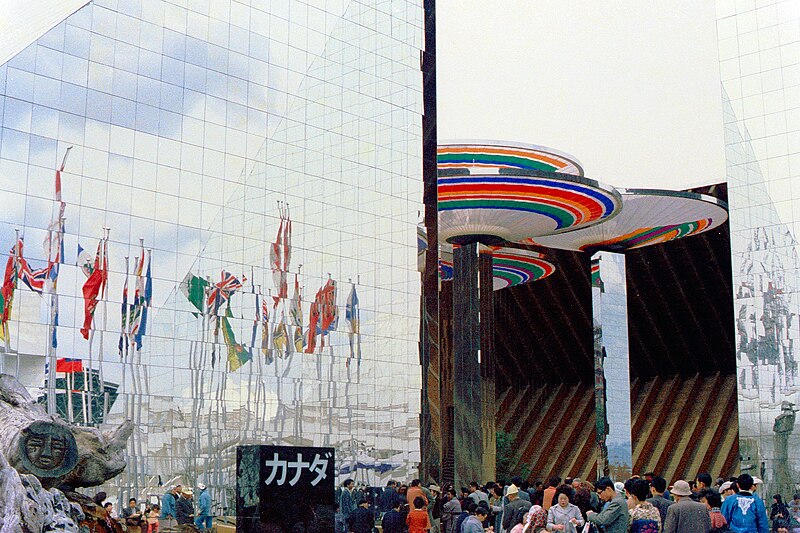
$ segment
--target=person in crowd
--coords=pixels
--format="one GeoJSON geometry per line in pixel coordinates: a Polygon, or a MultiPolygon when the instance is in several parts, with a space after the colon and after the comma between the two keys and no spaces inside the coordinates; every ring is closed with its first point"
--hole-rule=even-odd
{"type": "Polygon", "coordinates": [[[551,506],[547,515],[547,525],[546,527],[548,531],[559,531],[565,533],[577,533],[579,527],[583,526],[585,521],[579,508],[571,502],[574,491],[570,485],[560,485],[556,491],[556,505],[551,506]]]}
{"type": "Polygon", "coordinates": [[[795,530],[800,530],[800,494],[794,494],[793,499],[789,504],[789,509],[790,515],[792,519],[795,524],[795,530]]]}
{"type": "Polygon", "coordinates": [[[664,497],[663,495],[666,490],[667,482],[663,477],[657,476],[652,476],[650,483],[650,489],[651,497],[646,500],[657,508],[660,514],[662,526],[665,523],[668,507],[675,503],[671,500],[664,497]]]}
{"type": "Polygon", "coordinates": [[[488,499],[488,495],[484,492],[481,489],[477,482],[473,481],[474,482],[470,482],[468,489],[469,493],[469,497],[477,506],[482,501],[486,502],[487,507],[489,502],[488,499]]]}
{"type": "Polygon", "coordinates": [[[493,517],[493,525],[495,533],[501,533],[502,529],[502,516],[504,504],[504,487],[496,482],[493,486],[489,494],[489,508],[493,517]]]}
{"type": "Polygon", "coordinates": [[[584,522],[586,518],[586,514],[589,510],[593,510],[591,494],[588,488],[584,487],[582,481],[575,490],[573,501],[573,503],[580,509],[584,522]]]}
{"type": "Polygon", "coordinates": [[[397,490],[396,491],[397,483],[395,480],[389,480],[378,499],[378,510],[381,516],[394,508],[395,501],[398,497],[397,490]]]}
{"type": "Polygon", "coordinates": [[[113,509],[113,503],[111,502],[106,502],[103,506],[109,516],[113,518],[116,518],[116,514],[113,509]]]}
{"type": "Polygon", "coordinates": [[[192,500],[193,496],[193,492],[191,488],[186,488],[181,490],[181,495],[176,502],[176,517],[178,525],[193,525],[194,511],[192,500]]]}
{"type": "Polygon", "coordinates": [[[519,490],[517,486],[513,484],[508,487],[506,494],[508,501],[504,508],[502,523],[502,527],[504,531],[509,531],[513,525],[518,514],[526,513],[531,507],[531,503],[519,498],[519,490]]]}
{"type": "Polygon", "coordinates": [[[661,516],[659,510],[647,500],[650,495],[650,484],[644,479],[639,478],[637,479],[632,479],[628,490],[633,501],[634,505],[629,511],[630,519],[630,533],[657,533],[662,529],[661,516]]]}
{"type": "Polygon", "coordinates": [[[369,508],[370,503],[363,492],[359,491],[353,493],[353,500],[356,505],[356,509],[351,512],[348,518],[349,531],[356,533],[372,533],[375,524],[374,520],[374,516],[372,512],[369,508]]]}
{"type": "Polygon", "coordinates": [[[725,499],[722,505],[721,512],[733,533],[768,533],[769,529],[766,511],[763,501],[752,493],[753,479],[749,474],[742,474],[737,479],[738,493],[725,499]]]}
{"type": "Polygon", "coordinates": [[[394,502],[394,507],[384,514],[381,523],[383,533],[405,533],[406,522],[400,510],[402,505],[401,499],[396,498],[394,502]]]}
{"type": "Polygon", "coordinates": [[[791,524],[791,519],[788,507],[784,503],[780,494],[775,494],[773,497],[773,503],[770,512],[770,519],[772,522],[772,530],[776,532],[782,528],[788,531],[791,524]]]}
{"type": "Polygon", "coordinates": [[[627,503],[623,497],[617,493],[613,482],[607,477],[602,477],[595,484],[595,488],[601,501],[607,504],[603,510],[599,513],[592,511],[587,512],[587,521],[597,526],[602,526],[605,533],[626,533],[628,528],[628,521],[627,503]]]}
{"type": "Polygon", "coordinates": [[[431,493],[432,497],[428,504],[428,512],[431,525],[431,533],[440,533],[441,513],[442,504],[441,489],[438,485],[431,483],[428,488],[431,493]]]}
{"type": "Polygon", "coordinates": [[[547,511],[553,505],[555,498],[556,489],[560,483],[561,478],[557,476],[549,478],[547,487],[544,491],[543,502],[542,507],[547,511]]]}
{"type": "Polygon", "coordinates": [[[147,533],[158,533],[160,524],[159,520],[160,508],[159,504],[154,504],[151,509],[147,513],[146,519],[147,527],[147,533]]]}
{"type": "MultiPolygon", "coordinates": [[[[636,504],[632,496],[630,491],[632,484],[637,478],[630,478],[623,483],[623,489],[622,493],[626,500],[629,511],[634,508],[636,504]]],[[[616,482],[615,485],[616,488],[616,482]]]]}
{"type": "MultiPolygon", "coordinates": [[[[711,523],[711,533],[719,533],[729,531],[727,522],[721,512],[722,499],[720,494],[716,489],[710,488],[703,488],[698,495],[701,503],[705,504],[708,510],[711,523]]],[[[724,482],[719,486],[721,487],[726,483],[724,482]]]]}
{"type": "Polygon", "coordinates": [[[124,508],[122,512],[122,517],[126,526],[126,530],[132,533],[140,533],[142,524],[144,523],[143,515],[138,507],[136,498],[130,498],[127,507],[124,508]]]}
{"type": "Polygon", "coordinates": [[[198,502],[198,513],[195,519],[195,526],[201,531],[212,531],[211,501],[211,498],[206,486],[201,482],[198,486],[199,493],[198,502]]]}
{"type": "MultiPolygon", "coordinates": [[[[660,495],[664,498],[670,501],[673,501],[670,492],[668,491],[665,482],[664,491],[660,495]]],[[[652,479],[658,476],[653,472],[648,472],[644,474],[644,478],[652,484],[652,479]]]]}
{"type": "Polygon", "coordinates": [[[431,526],[428,513],[426,508],[427,504],[425,500],[422,496],[416,496],[413,501],[413,508],[409,513],[406,519],[406,524],[408,527],[408,533],[425,533],[430,530],[431,526]]]}
{"type": "Polygon", "coordinates": [[[161,498],[161,510],[160,523],[165,530],[173,527],[177,524],[176,505],[182,489],[182,485],[175,485],[161,498]]]}
{"type": "Polygon", "coordinates": [[[691,488],[688,482],[684,480],[677,480],[673,486],[672,495],[676,500],[674,504],[669,506],[663,530],[664,533],[708,533],[711,528],[711,523],[708,511],[705,505],[691,499],[692,493],[691,488]]]}
{"type": "MultiPolygon", "coordinates": [[[[481,505],[476,505],[472,515],[469,515],[463,522],[460,533],[484,533],[483,522],[487,519],[489,511],[488,512],[488,507],[481,505]]],[[[408,533],[411,533],[410,529],[408,533]]]]}
{"type": "Polygon", "coordinates": [[[413,505],[413,503],[417,497],[422,497],[425,503],[426,508],[428,503],[428,498],[425,494],[421,487],[421,481],[418,479],[413,479],[411,483],[406,494],[406,498],[410,509],[413,505]]]}
{"type": "Polygon", "coordinates": [[[700,473],[696,476],[695,484],[691,498],[695,501],[699,501],[700,496],[699,495],[702,490],[706,488],[711,488],[712,484],[712,478],[710,474],[706,472],[700,473]]]}
{"type": "Polygon", "coordinates": [[[531,508],[526,515],[525,524],[523,528],[523,533],[538,533],[546,531],[547,521],[547,511],[545,511],[541,505],[542,491],[538,491],[538,502],[536,497],[531,508]]]}
{"type": "Polygon", "coordinates": [[[354,499],[354,491],[355,483],[353,479],[348,478],[342,483],[342,487],[339,504],[340,504],[340,511],[343,515],[346,521],[349,520],[350,515],[356,510],[357,506],[354,499]]]}
{"type": "Polygon", "coordinates": [[[462,511],[461,505],[457,497],[455,490],[451,488],[447,491],[446,500],[443,506],[443,510],[441,520],[441,525],[442,533],[459,533],[456,529],[456,524],[457,518],[461,515],[462,511]]]}
{"type": "Polygon", "coordinates": [[[335,505],[334,518],[334,533],[348,533],[347,521],[344,516],[341,512],[340,504],[336,503],[335,505]]]}
{"type": "Polygon", "coordinates": [[[527,490],[529,484],[523,480],[521,476],[516,476],[511,479],[511,483],[515,485],[519,488],[519,498],[529,502],[531,502],[530,496],[527,490]]]}
{"type": "Polygon", "coordinates": [[[721,497],[722,501],[726,498],[734,493],[732,486],[734,482],[728,481],[724,481],[719,487],[718,491],[721,497]]]}

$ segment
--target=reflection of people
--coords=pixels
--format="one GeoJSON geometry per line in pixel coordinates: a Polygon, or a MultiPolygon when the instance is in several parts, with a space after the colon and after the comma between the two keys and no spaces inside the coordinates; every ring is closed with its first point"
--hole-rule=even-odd
{"type": "Polygon", "coordinates": [[[195,521],[195,526],[202,531],[211,531],[212,527],[211,504],[211,497],[204,484],[201,483],[197,485],[200,492],[198,500],[198,515],[195,521]]]}
{"type": "Polygon", "coordinates": [[[177,522],[176,517],[176,509],[177,499],[180,498],[181,484],[173,487],[166,493],[162,496],[161,501],[162,507],[160,517],[160,522],[166,530],[175,526],[177,522]]]}
{"type": "Polygon", "coordinates": [[[134,498],[130,498],[128,505],[122,512],[122,517],[124,520],[126,526],[126,530],[130,532],[141,533],[141,526],[143,522],[142,515],[137,506],[137,500],[134,498]]]}
{"type": "Polygon", "coordinates": [[[193,524],[194,510],[192,500],[193,493],[191,488],[182,489],[181,495],[176,502],[176,513],[177,523],[180,525],[193,524]]]}

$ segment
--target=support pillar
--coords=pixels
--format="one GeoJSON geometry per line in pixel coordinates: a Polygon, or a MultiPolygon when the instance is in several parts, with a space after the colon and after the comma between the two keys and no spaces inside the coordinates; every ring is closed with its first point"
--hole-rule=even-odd
{"type": "Polygon", "coordinates": [[[477,481],[483,476],[484,448],[483,441],[481,367],[479,363],[479,351],[481,347],[479,281],[478,243],[473,243],[454,249],[453,307],[453,331],[454,385],[453,396],[454,416],[453,423],[454,481],[456,487],[467,486],[470,481],[477,481]]]}
{"type": "Polygon", "coordinates": [[[479,254],[479,276],[480,320],[479,324],[480,338],[481,415],[482,451],[481,455],[483,466],[481,481],[494,480],[496,471],[496,418],[497,412],[496,405],[494,343],[494,303],[493,256],[488,252],[479,254]]]}

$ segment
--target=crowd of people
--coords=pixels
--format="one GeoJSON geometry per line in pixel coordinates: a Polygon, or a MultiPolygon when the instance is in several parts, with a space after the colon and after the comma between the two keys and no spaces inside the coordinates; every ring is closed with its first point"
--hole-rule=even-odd
{"type": "Polygon", "coordinates": [[[130,498],[127,505],[121,511],[115,510],[112,502],[106,501],[106,492],[97,493],[93,499],[96,506],[92,522],[97,526],[90,529],[94,531],[111,532],[124,531],[128,533],[156,533],[167,530],[212,532],[211,498],[206,486],[202,483],[197,486],[198,495],[196,508],[194,503],[195,492],[192,488],[179,485],[171,487],[160,499],[160,504],[152,502],[139,503],[136,498],[130,498]]]}
{"type": "Polygon", "coordinates": [[[378,526],[383,533],[534,533],[555,531],[565,533],[705,533],[713,532],[754,533],[800,533],[800,493],[787,504],[779,494],[773,495],[768,508],[758,491],[762,481],[747,474],[725,480],[702,472],[693,481],[677,480],[671,485],[662,477],[651,472],[641,476],[634,476],[624,482],[614,482],[605,476],[594,482],[578,479],[551,477],[546,483],[536,482],[532,485],[518,477],[508,482],[470,483],[468,487],[424,485],[417,478],[407,485],[390,480],[384,488],[356,487],[352,479],[347,479],[337,491],[336,533],[374,533],[378,526]]]}

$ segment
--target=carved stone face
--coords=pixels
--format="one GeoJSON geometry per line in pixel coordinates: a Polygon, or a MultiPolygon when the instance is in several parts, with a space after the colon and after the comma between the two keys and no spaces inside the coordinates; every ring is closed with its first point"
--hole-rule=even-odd
{"type": "Polygon", "coordinates": [[[73,435],[65,428],[59,425],[46,422],[35,422],[23,431],[20,441],[20,450],[22,454],[22,462],[26,469],[38,476],[57,476],[69,471],[74,467],[77,461],[77,452],[76,445],[73,435]]]}

